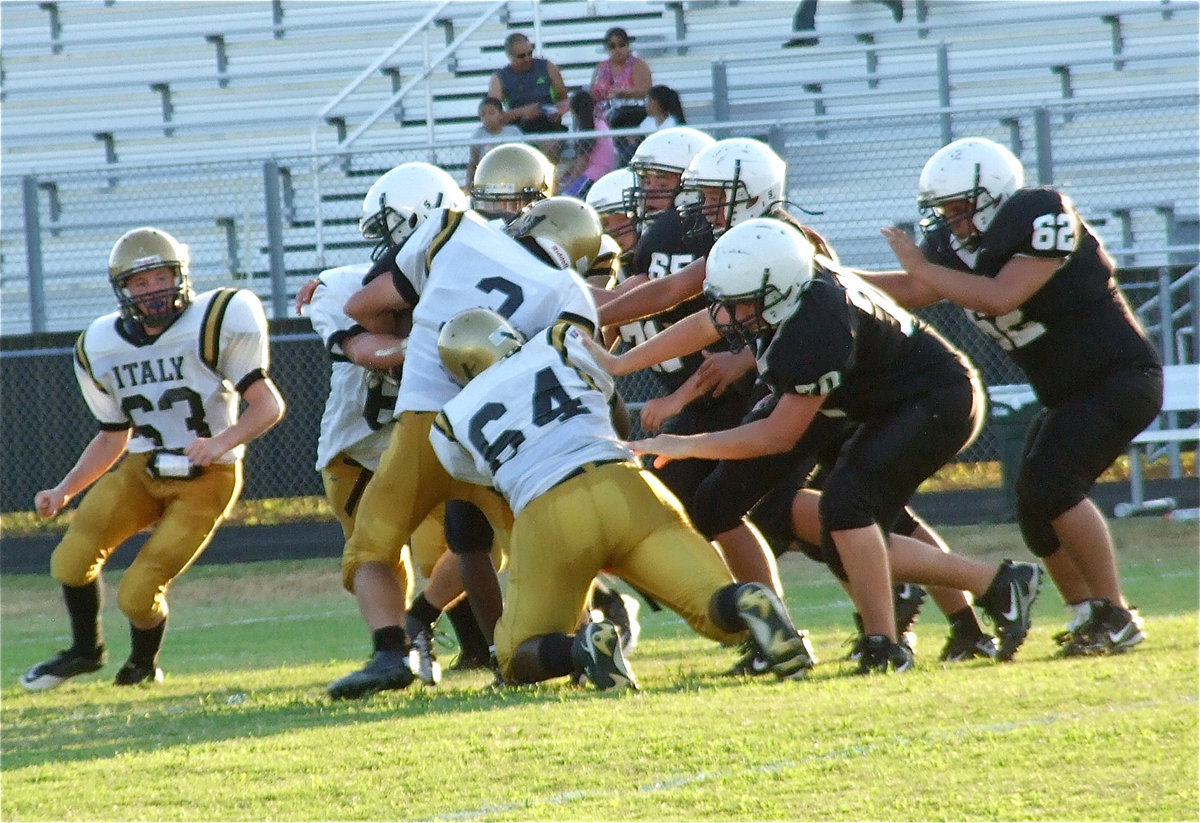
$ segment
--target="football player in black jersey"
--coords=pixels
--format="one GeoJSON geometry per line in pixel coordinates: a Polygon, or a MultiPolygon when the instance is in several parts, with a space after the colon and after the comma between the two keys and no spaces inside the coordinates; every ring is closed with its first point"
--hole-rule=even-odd
{"type": "Polygon", "coordinates": [[[1023,370],[1044,408],[1030,425],[1016,487],[1018,520],[1029,550],[1044,561],[1064,600],[1074,608],[1075,618],[1060,638],[1066,655],[1125,651],[1145,639],[1141,619],[1122,594],[1111,536],[1102,513],[1087,496],[1096,479],[1158,414],[1162,400],[1162,363],[1116,285],[1113,261],[1067,196],[1049,187],[1023,187],[1024,172],[1019,160],[1003,146],[982,138],[963,138],[942,148],[928,160],[919,179],[919,207],[929,216],[921,223],[926,236],[920,248],[896,226],[882,230],[905,272],[878,273],[875,279],[906,305],[919,306],[943,299],[959,304],[985,333],[994,338],[1023,370]]]}
{"type": "Polygon", "coordinates": [[[759,371],[776,398],[770,412],[734,429],[689,436],[660,435],[633,444],[636,451],[658,455],[656,464],[683,457],[735,460],[790,452],[820,417],[846,418],[861,425],[838,454],[820,498],[822,556],[837,576],[847,581],[867,636],[858,671],[907,670],[913,663],[910,649],[898,642],[891,593],[893,578],[972,591],[998,628],[1001,660],[1011,659],[1026,638],[1042,572],[1036,564],[1004,562],[998,570],[920,542],[888,534],[917,486],[974,439],[982,423],[983,392],[973,368],[957,350],[864,281],[825,258],[814,259],[814,248],[803,234],[775,219],[751,219],[729,230],[715,244],[706,263],[705,290],[712,305],[620,358],[600,359],[617,374],[700,347],[723,335],[733,343],[758,344],[759,371]]]}
{"type": "MultiPolygon", "coordinates": [[[[686,228],[681,213],[674,208],[682,177],[694,158],[719,144],[709,136],[686,126],[655,132],[639,145],[629,165],[640,181],[634,204],[643,229],[626,277],[616,290],[618,297],[644,283],[661,281],[703,257],[712,245],[712,233],[701,220],[686,228]]],[[[753,375],[729,353],[727,344],[719,339],[708,351],[696,352],[655,365],[651,372],[660,386],[660,396],[649,401],[642,412],[643,425],[683,434],[723,429],[736,425],[749,408],[753,375]],[[712,374],[730,375],[717,386],[712,374]]],[[[739,521],[736,528],[714,536],[738,580],[763,582],[782,593],[774,560],[761,539],[739,521]]],[[[657,312],[620,324],[620,336],[629,345],[637,345],[705,305],[699,291],[688,300],[666,311],[657,312]]],[[[681,460],[658,469],[657,474],[691,512],[691,500],[698,485],[714,466],[707,460],[681,460]]],[[[760,143],[773,160],[760,163],[764,184],[771,193],[760,202],[776,202],[783,187],[784,163],[760,143]]]]}
{"type": "MultiPolygon", "coordinates": [[[[766,215],[799,229],[821,255],[837,262],[836,252],[820,234],[796,220],[783,206],[784,163],[767,145],[755,140],[736,138],[717,142],[696,155],[682,175],[679,208],[691,234],[706,229],[717,236],[746,219],[766,215]]],[[[749,461],[720,461],[696,489],[689,506],[695,524],[705,535],[733,535],[756,503],[762,504],[748,519],[761,531],[779,534],[770,544],[776,552],[793,542],[791,506],[799,482],[809,470],[797,471],[797,465],[811,466],[820,449],[834,454],[853,428],[842,421],[817,424],[788,455],[749,461]],[[782,479],[790,474],[792,483],[782,479]]],[[[601,308],[602,323],[635,315],[643,311],[659,311],[687,298],[701,299],[706,265],[702,257],[670,277],[660,278],[601,308]]],[[[651,432],[695,396],[709,393],[719,396],[739,374],[733,362],[707,357],[690,379],[670,395],[650,401],[642,411],[642,429],[651,432]]],[[[965,659],[978,655],[993,656],[994,639],[981,630],[964,592],[937,587],[932,595],[952,625],[951,635],[943,651],[943,660],[965,659]]],[[[896,588],[897,618],[903,632],[915,617],[925,592],[918,588],[899,583],[896,588]]],[[[944,548],[943,541],[908,512],[897,529],[906,536],[920,535],[927,543],[944,548]]],[[[745,372],[755,371],[755,360],[747,348],[738,362],[745,372]]],[[[753,674],[754,661],[744,658],[734,670],[753,674]]],[[[758,397],[768,393],[760,385],[758,397]]]]}

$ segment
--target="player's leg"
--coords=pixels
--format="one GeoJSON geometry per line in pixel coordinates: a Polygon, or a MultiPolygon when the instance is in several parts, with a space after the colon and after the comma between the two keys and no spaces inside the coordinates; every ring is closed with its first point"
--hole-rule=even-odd
{"type": "Polygon", "coordinates": [[[1017,485],[1018,517],[1028,547],[1039,558],[1066,553],[1071,563],[1056,558],[1047,564],[1052,574],[1076,571],[1086,585],[1054,578],[1068,604],[1074,606],[1082,589],[1086,588],[1092,618],[1069,634],[1064,649],[1069,654],[1124,650],[1144,640],[1140,617],[1129,606],[1121,590],[1114,548],[1105,518],[1087,496],[1097,477],[1126,449],[1129,441],[1154,419],[1161,406],[1162,379],[1160,370],[1132,367],[1109,374],[1056,409],[1042,411],[1031,428],[1017,485]]]}
{"type": "Polygon", "coordinates": [[[40,691],[55,688],[71,677],[100,670],[107,658],[100,615],[103,598],[102,569],[111,553],[128,538],[156,520],[160,513],[160,505],[146,493],[144,482],[147,457],[143,455],[127,455],[119,466],[99,479],[85,494],[66,533],[51,555],[51,575],[61,586],[72,633],[72,645],[54,656],[31,667],[22,677],[21,683],[27,690],[40,691]]]}
{"type": "Polygon", "coordinates": [[[217,528],[225,519],[240,494],[243,484],[242,465],[239,461],[232,464],[215,464],[204,468],[200,476],[190,479],[149,479],[148,492],[164,504],[163,512],[149,537],[124,575],[117,593],[119,606],[130,622],[131,654],[115,678],[116,685],[131,685],[162,680],[158,659],[164,636],[169,609],[167,594],[170,584],[197,559],[210,542],[217,528]]]}

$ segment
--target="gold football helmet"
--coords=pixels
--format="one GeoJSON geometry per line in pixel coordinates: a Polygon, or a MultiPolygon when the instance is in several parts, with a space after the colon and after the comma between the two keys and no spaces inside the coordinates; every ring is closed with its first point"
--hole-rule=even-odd
{"type": "Polygon", "coordinates": [[[465,385],[486,369],[518,350],[524,342],[523,336],[503,316],[492,310],[484,308],[471,308],[458,313],[443,325],[438,338],[438,349],[442,364],[453,374],[459,385],[465,385]]]}
{"type": "Polygon", "coordinates": [[[471,190],[472,208],[490,217],[510,219],[530,203],[552,196],[554,180],[554,166],[544,154],[535,148],[521,143],[508,143],[494,147],[483,156],[476,170],[471,190]]]}
{"type": "Polygon", "coordinates": [[[128,231],[117,240],[110,253],[109,262],[109,277],[122,314],[131,321],[153,327],[166,327],[188,307],[193,296],[190,281],[188,248],[167,232],[151,227],[140,227],[128,231]],[[170,289],[132,297],[126,286],[129,278],[140,273],[162,268],[172,269],[175,274],[175,285],[170,289]]]}
{"type": "Polygon", "coordinates": [[[507,228],[508,233],[517,239],[532,238],[559,268],[571,269],[581,275],[586,274],[600,251],[603,228],[595,209],[578,199],[564,196],[554,196],[526,206],[507,228]]]}

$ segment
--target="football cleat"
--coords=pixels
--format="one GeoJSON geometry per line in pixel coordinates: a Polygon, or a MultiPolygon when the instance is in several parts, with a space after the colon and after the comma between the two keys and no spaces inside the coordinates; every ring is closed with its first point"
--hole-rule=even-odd
{"type": "Polygon", "coordinates": [[[74,649],[61,650],[55,657],[31,667],[21,678],[21,685],[28,691],[46,691],[56,688],[68,679],[79,675],[98,671],[106,662],[105,648],[101,646],[89,652],[80,652],[74,649]]]}
{"type": "Polygon", "coordinates": [[[406,619],[406,632],[412,641],[408,655],[408,666],[413,675],[426,685],[435,686],[441,681],[441,667],[434,650],[432,627],[424,624],[418,619],[409,615],[406,619]]]}
{"type": "Polygon", "coordinates": [[[991,635],[980,632],[972,634],[952,630],[939,656],[939,660],[945,662],[960,662],[978,658],[996,659],[999,652],[999,642],[991,635]]]}
{"type": "Polygon", "coordinates": [[[731,668],[724,673],[727,676],[752,677],[770,673],[771,669],[769,662],[762,656],[757,647],[752,641],[747,641],[737,646],[741,655],[731,668]]]}
{"type": "Polygon", "coordinates": [[[406,652],[397,650],[381,651],[376,652],[364,667],[332,683],[328,688],[328,694],[333,699],[355,699],[367,696],[379,691],[404,689],[412,683],[414,675],[408,665],[406,652]]]}
{"type": "MultiPolygon", "coordinates": [[[[915,650],[917,639],[915,633],[911,629],[927,596],[927,591],[921,585],[905,583],[893,584],[893,597],[896,626],[901,641],[911,650],[915,650]]],[[[865,638],[860,615],[856,611],[854,618],[858,633],[846,642],[852,647],[846,658],[854,663],[860,660],[865,638]]]]}
{"type": "Polygon", "coordinates": [[[865,641],[857,670],[857,674],[886,673],[890,670],[899,673],[910,670],[914,665],[913,651],[902,643],[892,641],[884,635],[868,635],[865,641]]]}
{"type": "Polygon", "coordinates": [[[1111,653],[1123,653],[1145,640],[1144,623],[1135,606],[1129,609],[1114,605],[1107,599],[1090,601],[1090,617],[1081,625],[1055,636],[1062,648],[1060,653],[1064,656],[1084,656],[1111,653]]]}
{"type": "Polygon", "coordinates": [[[641,627],[638,619],[640,604],[634,597],[614,591],[602,591],[598,589],[593,592],[592,603],[592,615],[594,623],[606,619],[616,625],[620,634],[623,652],[628,656],[635,648],[640,635],[641,627]]]}
{"type": "Polygon", "coordinates": [[[163,670],[155,664],[148,666],[137,663],[131,659],[126,661],[122,668],[118,671],[114,680],[114,685],[120,686],[141,685],[150,685],[163,682],[164,676],[163,670]]]}
{"type": "Polygon", "coordinates": [[[927,596],[927,591],[921,585],[902,583],[895,584],[893,588],[896,627],[898,634],[909,634],[912,626],[916,621],[922,606],[927,596]]]}
{"type": "Polygon", "coordinates": [[[1042,568],[1036,564],[1004,560],[986,593],[978,601],[995,624],[999,640],[998,661],[1010,661],[1024,642],[1031,624],[1031,609],[1038,595],[1042,578],[1042,568]]]}
{"type": "Polygon", "coordinates": [[[736,596],[737,610],[750,632],[750,637],[761,656],[778,677],[788,679],[804,677],[814,667],[816,660],[807,633],[797,631],[782,601],[767,587],[760,583],[745,583],[738,587],[736,596]]]}
{"type": "Polygon", "coordinates": [[[639,687],[635,677],[623,656],[617,626],[607,621],[588,623],[576,633],[572,646],[572,659],[577,670],[583,672],[599,691],[628,688],[637,691],[639,687]]]}

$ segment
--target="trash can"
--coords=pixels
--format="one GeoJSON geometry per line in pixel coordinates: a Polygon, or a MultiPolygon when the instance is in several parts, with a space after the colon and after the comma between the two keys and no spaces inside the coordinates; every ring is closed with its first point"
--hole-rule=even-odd
{"type": "Polygon", "coordinates": [[[1027,397],[1015,396],[1003,402],[992,398],[989,420],[989,425],[995,438],[1001,465],[1002,494],[1006,515],[1013,520],[1016,516],[1016,500],[1015,485],[1022,461],[1026,436],[1031,423],[1043,407],[1030,393],[1027,397]]]}

